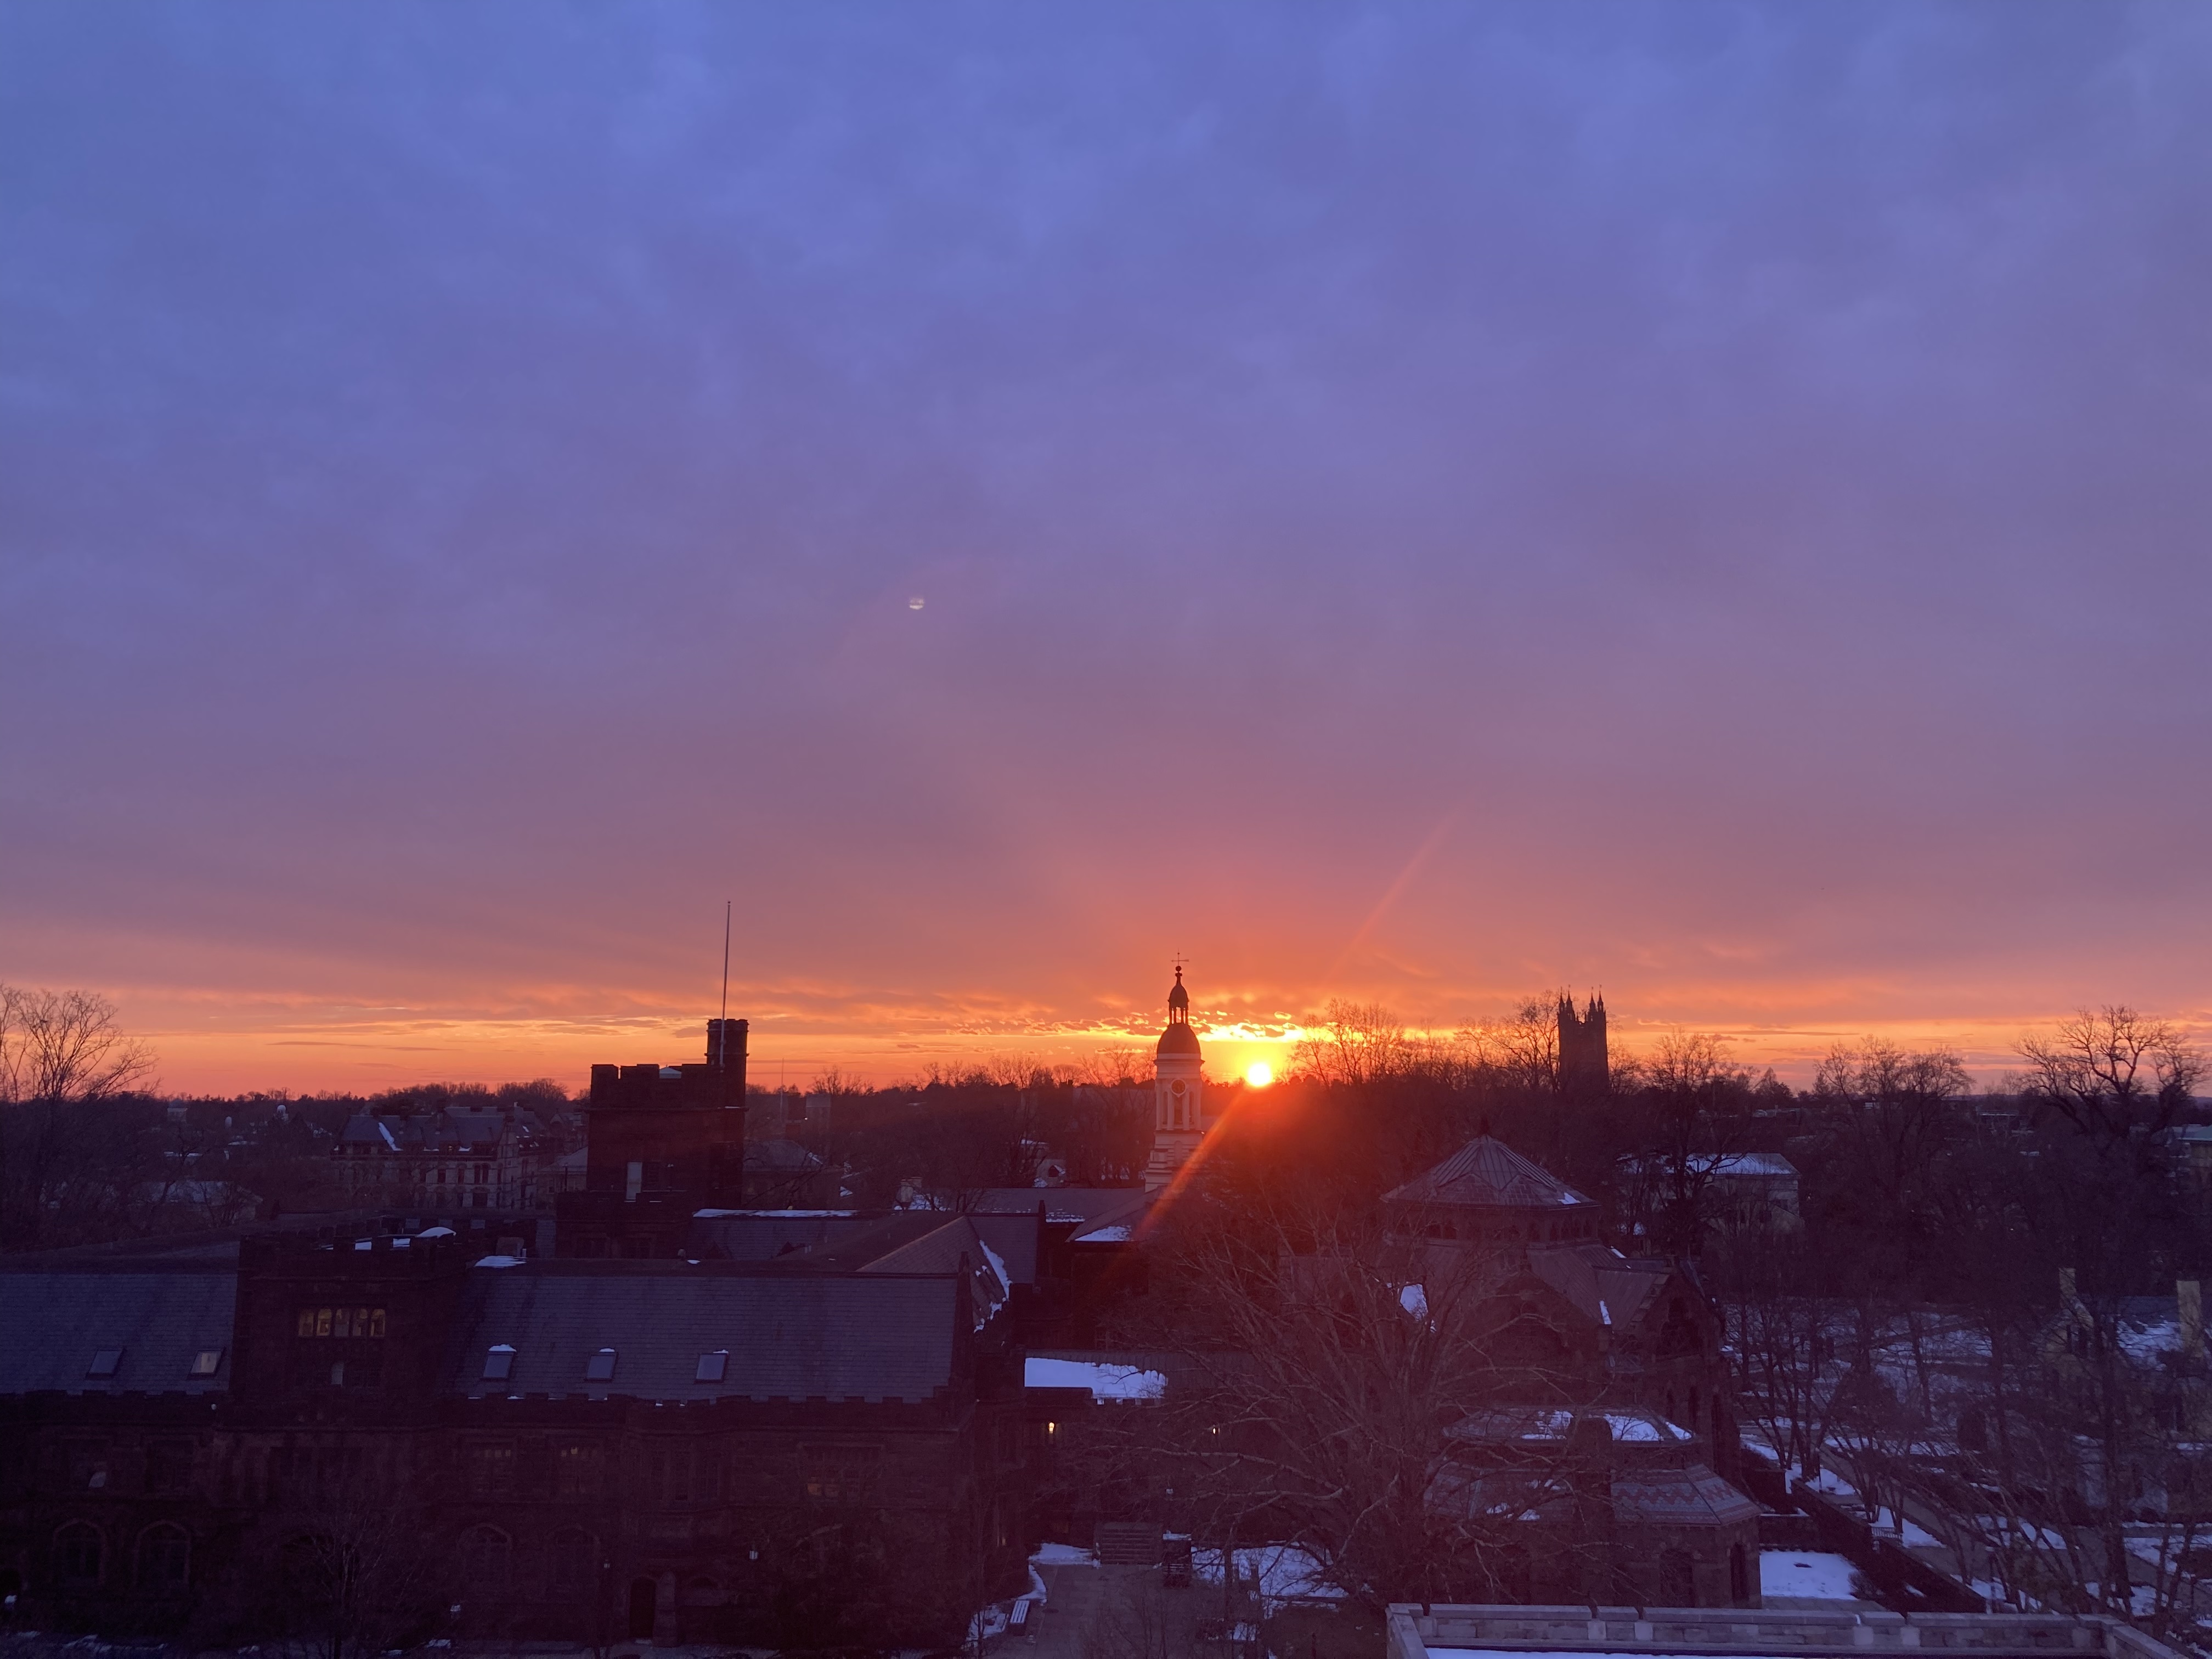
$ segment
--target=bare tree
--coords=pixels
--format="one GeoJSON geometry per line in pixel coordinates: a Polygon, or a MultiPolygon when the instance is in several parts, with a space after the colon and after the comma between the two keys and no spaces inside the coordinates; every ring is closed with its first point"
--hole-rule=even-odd
{"type": "Polygon", "coordinates": [[[1327,1006],[1322,1020],[1308,1030],[1293,1048],[1293,1071],[1324,1084],[1366,1085],[1404,1071],[1416,1051],[1415,1042],[1398,1016],[1380,1003],[1358,1004],[1334,999],[1327,1006]]]}
{"type": "Polygon", "coordinates": [[[1573,1382],[1553,1364],[1557,1340],[1522,1328],[1517,1304],[1493,1297],[1479,1263],[1455,1250],[1423,1251],[1390,1240],[1370,1222],[1249,1215],[1190,1227],[1170,1243],[1157,1278],[1173,1278],[1185,1300],[1170,1316],[1187,1331],[1162,1402],[1127,1419],[1130,1455],[1170,1480],[1197,1534],[1231,1547],[1248,1522],[1263,1516],[1268,1537],[1297,1545],[1346,1593],[1371,1601],[1447,1599],[1513,1553],[1531,1533],[1522,1516],[1573,1504],[1571,1469],[1559,1458],[1490,1457],[1471,1430],[1501,1408],[1567,1415],[1580,1403],[1573,1382]]]}
{"type": "Polygon", "coordinates": [[[1674,1032],[1662,1039],[1645,1065],[1640,1144],[1629,1167],[1631,1207],[1645,1216],[1655,1243],[1668,1255],[1691,1256],[1698,1254],[1711,1218],[1710,1194],[1717,1179],[1746,1148],[1750,1091],[1748,1077],[1727,1064],[1723,1039],[1711,1034],[1674,1032]]]}
{"type": "Polygon", "coordinates": [[[2175,1023],[2146,1016],[2124,1005],[2108,1005],[2093,1012],[2084,1008],[2060,1022],[2054,1035],[2024,1036],[2016,1049],[2027,1064],[2027,1089],[2086,1135],[2106,1141],[2124,1140],[2138,1130],[2160,1131],[2172,1123],[2191,1102],[2195,1085],[2204,1076],[2205,1062],[2175,1023]]]}
{"type": "Polygon", "coordinates": [[[118,1028],[114,1005],[95,993],[0,986],[0,1240],[29,1247],[39,1243],[51,1197],[52,1173],[86,1109],[114,1099],[142,1082],[151,1072],[154,1059],[148,1048],[118,1028]]]}
{"type": "Polygon", "coordinates": [[[1487,1072],[1505,1086],[1546,1091],[1557,1088],[1559,1073],[1558,1021],[1555,1006],[1544,996],[1525,998],[1509,1016],[1500,1020],[1470,1022],[1455,1033],[1462,1047],[1476,1069],[1487,1072]]]}

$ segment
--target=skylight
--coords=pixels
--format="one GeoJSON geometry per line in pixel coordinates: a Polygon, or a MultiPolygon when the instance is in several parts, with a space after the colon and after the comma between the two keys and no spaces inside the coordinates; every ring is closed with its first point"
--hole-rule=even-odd
{"type": "Polygon", "coordinates": [[[617,1351],[611,1348],[603,1348],[592,1354],[587,1361],[585,1376],[586,1381],[610,1381],[614,1377],[617,1361],[617,1351]]]}
{"type": "Polygon", "coordinates": [[[695,1373],[695,1382],[720,1382],[726,1380],[728,1351],[717,1351],[702,1355],[698,1360],[695,1373]]]}
{"type": "Polygon", "coordinates": [[[517,1351],[510,1345],[501,1344],[491,1346],[487,1352],[482,1374],[483,1380],[509,1380],[517,1351]]]}
{"type": "Polygon", "coordinates": [[[93,1378],[112,1378],[118,1373],[124,1349],[118,1347],[100,1349],[95,1352],[86,1375],[93,1378]]]}
{"type": "Polygon", "coordinates": [[[188,1374],[193,1377],[208,1377],[215,1376],[220,1369],[223,1349],[198,1350],[191,1364],[188,1374]]]}

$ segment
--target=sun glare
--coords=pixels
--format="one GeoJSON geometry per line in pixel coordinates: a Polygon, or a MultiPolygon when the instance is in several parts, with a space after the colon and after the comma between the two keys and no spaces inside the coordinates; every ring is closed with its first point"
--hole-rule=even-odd
{"type": "Polygon", "coordinates": [[[1245,1075],[1247,1082],[1255,1087],[1265,1087],[1273,1081],[1273,1075],[1272,1068],[1266,1061],[1255,1060],[1249,1066],[1245,1075]]]}

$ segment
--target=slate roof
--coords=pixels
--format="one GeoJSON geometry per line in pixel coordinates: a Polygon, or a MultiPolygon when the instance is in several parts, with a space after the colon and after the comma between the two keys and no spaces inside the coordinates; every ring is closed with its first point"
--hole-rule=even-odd
{"type": "Polygon", "coordinates": [[[1623,1330],[1638,1318],[1674,1271],[1667,1262],[1644,1259],[1622,1259],[1603,1244],[1586,1243],[1531,1247],[1528,1252],[1528,1267],[1594,1323],[1623,1330]]]}
{"type": "Polygon", "coordinates": [[[1152,1195],[1140,1188],[1005,1188],[984,1189],[969,1206],[970,1212],[1034,1214],[1041,1200],[1046,1206],[1049,1221],[1076,1221],[1095,1225],[1109,1221],[1133,1218],[1148,1207],[1152,1195]]]}
{"type": "Polygon", "coordinates": [[[182,1271],[119,1271],[88,1264],[81,1269],[0,1271],[0,1395],[49,1390],[94,1394],[179,1391],[196,1395],[226,1392],[229,1380],[236,1279],[230,1266],[182,1271]],[[120,1347],[120,1361],[112,1378],[92,1378],[87,1375],[97,1351],[120,1347]],[[222,1355],[214,1376],[197,1379],[189,1375],[195,1356],[207,1349],[222,1355]]]}
{"type": "Polygon", "coordinates": [[[957,1280],[946,1277],[698,1271],[648,1274],[608,1271],[599,1264],[553,1262],[471,1270],[445,1367],[443,1392],[463,1395],[628,1395],[653,1400],[926,1401],[951,1380],[957,1280]],[[486,1352],[496,1343],[516,1350],[508,1378],[489,1382],[482,1377],[486,1352]],[[694,1381],[700,1357],[726,1349],[726,1373],[719,1383],[694,1381]],[[617,1351],[612,1379],[586,1381],[586,1364],[602,1347],[617,1351]]]}
{"type": "Polygon", "coordinates": [[[490,1156],[507,1140],[529,1145],[543,1139],[544,1128],[534,1112],[521,1109],[511,1113],[450,1109],[404,1115],[359,1113],[349,1115],[337,1139],[340,1146],[362,1146],[377,1153],[452,1153],[465,1150],[490,1156]]]}
{"type": "Polygon", "coordinates": [[[708,1211],[695,1214],[687,1243],[689,1253],[702,1259],[754,1262],[767,1261],[867,1229],[883,1218],[884,1212],[812,1211],[708,1211]]]}
{"type": "Polygon", "coordinates": [[[1757,1521],[1760,1507],[1703,1464],[1692,1463],[1678,1469],[1638,1471],[1632,1475],[1616,1477],[1611,1486],[1616,1517],[1665,1525],[1727,1525],[1757,1521]]]}
{"type": "Polygon", "coordinates": [[[1386,1194],[1383,1201],[1490,1208],[1556,1207],[1589,1205],[1593,1201],[1493,1137],[1482,1136],[1419,1177],[1386,1194]]]}
{"type": "Polygon", "coordinates": [[[1038,1277],[1039,1231],[1033,1214],[1004,1215],[970,1212],[966,1218],[977,1234],[998,1253],[1012,1284],[1035,1285],[1038,1277]]]}

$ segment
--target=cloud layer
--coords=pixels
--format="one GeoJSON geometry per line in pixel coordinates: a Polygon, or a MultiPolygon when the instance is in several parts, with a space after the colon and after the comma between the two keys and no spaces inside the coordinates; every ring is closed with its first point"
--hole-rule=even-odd
{"type": "Polygon", "coordinates": [[[1442,1022],[1545,983],[1600,984],[1630,1018],[1779,1030],[2026,1019],[2086,1000],[2208,1012],[2212,324],[2212,21],[2172,7],[878,8],[12,6],[1,15],[0,415],[3,472],[0,977],[110,988],[189,1080],[316,1084],[409,1062],[400,1030],[505,1033],[495,1066],[712,1011],[721,899],[737,897],[736,997],[813,1054],[1092,1028],[1153,1004],[1176,950],[1220,1016],[1291,1019],[1333,994],[1376,997],[1442,1022]]]}

